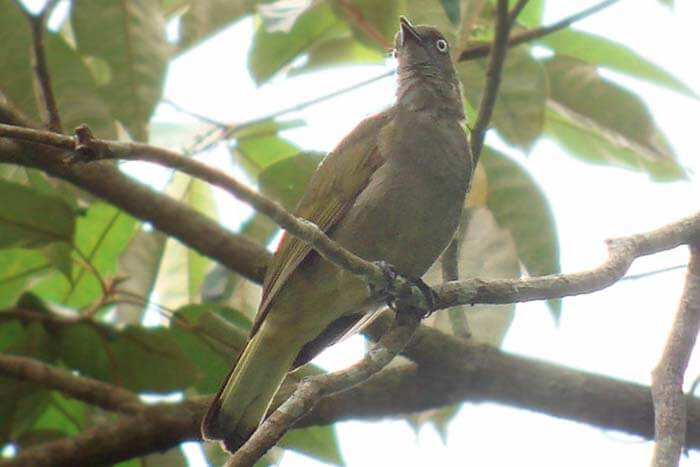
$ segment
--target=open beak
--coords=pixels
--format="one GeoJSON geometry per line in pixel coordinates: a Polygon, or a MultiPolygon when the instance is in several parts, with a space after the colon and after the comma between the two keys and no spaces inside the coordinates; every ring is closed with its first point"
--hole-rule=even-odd
{"type": "Polygon", "coordinates": [[[422,39],[416,30],[406,17],[400,15],[400,46],[403,47],[405,43],[407,36],[412,38],[419,43],[421,43],[422,39]]]}

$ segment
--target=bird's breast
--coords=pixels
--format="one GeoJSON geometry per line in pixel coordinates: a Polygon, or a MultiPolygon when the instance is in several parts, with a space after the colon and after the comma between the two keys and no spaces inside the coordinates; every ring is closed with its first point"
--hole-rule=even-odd
{"type": "Polygon", "coordinates": [[[344,219],[333,233],[333,237],[352,251],[369,260],[384,260],[394,265],[400,273],[410,276],[421,276],[445,248],[456,230],[469,179],[470,161],[465,134],[458,123],[436,127],[433,119],[418,120],[409,128],[396,128],[391,132],[392,140],[386,142],[382,150],[388,161],[373,174],[367,187],[362,191],[344,219]]]}

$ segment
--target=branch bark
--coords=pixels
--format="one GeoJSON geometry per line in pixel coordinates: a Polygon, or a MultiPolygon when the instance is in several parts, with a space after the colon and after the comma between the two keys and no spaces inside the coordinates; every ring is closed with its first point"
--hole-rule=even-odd
{"type": "MultiPolygon", "coordinates": [[[[421,325],[403,354],[419,363],[386,368],[369,380],[347,391],[321,399],[314,409],[296,424],[296,428],[329,424],[344,420],[376,420],[439,407],[460,402],[493,402],[537,411],[553,416],[583,423],[606,430],[617,430],[652,440],[654,432],[654,415],[649,387],[523,357],[511,355],[489,346],[467,342],[421,325]]],[[[78,435],[20,451],[17,457],[0,461],[0,467],[43,467],[108,465],[159,450],[164,450],[185,441],[199,440],[199,423],[210,401],[210,397],[195,397],[179,403],[154,405],[137,414],[99,425],[78,435]]],[[[685,447],[700,450],[700,398],[687,398],[688,424],[685,447]]],[[[383,335],[391,320],[391,316],[381,316],[372,331],[373,338],[383,335]]],[[[282,386],[280,400],[288,396],[295,389],[296,381],[282,386]]]]}
{"type": "Polygon", "coordinates": [[[127,413],[133,413],[143,410],[145,406],[136,394],[117,386],[86,377],[75,375],[68,371],[53,367],[35,359],[24,357],[0,354],[0,374],[17,379],[27,381],[58,390],[66,395],[83,401],[103,409],[127,413]]]}
{"type": "Polygon", "coordinates": [[[672,328],[658,366],[653,372],[651,389],[655,413],[655,447],[653,455],[652,465],[658,467],[670,467],[678,465],[683,447],[686,441],[687,402],[683,392],[684,375],[700,329],[700,242],[690,246],[691,255],[687,270],[686,284],[672,328]]]}

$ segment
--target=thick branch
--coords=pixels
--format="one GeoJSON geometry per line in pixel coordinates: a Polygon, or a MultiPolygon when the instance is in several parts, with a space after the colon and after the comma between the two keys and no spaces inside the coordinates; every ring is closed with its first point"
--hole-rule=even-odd
{"type": "Polygon", "coordinates": [[[700,327],[700,243],[691,246],[691,256],[688,266],[685,287],[677,313],[659,364],[652,374],[652,394],[655,412],[655,446],[652,465],[658,467],[677,466],[686,440],[686,398],[683,393],[684,376],[700,327]]]}
{"type": "Polygon", "coordinates": [[[24,357],[0,354],[0,375],[31,382],[58,390],[68,396],[108,410],[129,413],[134,413],[144,409],[144,405],[139,399],[137,395],[120,387],[89,378],[75,375],[68,371],[53,367],[35,359],[24,357]]]}
{"type": "MultiPolygon", "coordinates": [[[[321,399],[314,409],[297,423],[297,427],[328,424],[351,419],[376,420],[439,407],[464,401],[501,403],[583,423],[607,430],[616,430],[652,439],[654,430],[653,409],[649,387],[523,357],[510,355],[492,347],[466,342],[421,325],[403,354],[420,363],[385,369],[366,382],[347,391],[321,399]]],[[[83,466],[106,465],[173,447],[184,441],[199,439],[199,423],[210,401],[210,397],[198,397],[175,404],[158,404],[135,416],[105,423],[71,438],[66,438],[21,451],[16,458],[0,462],[1,467],[83,466]]],[[[688,398],[688,425],[686,448],[700,449],[700,399],[688,398]]],[[[373,332],[374,337],[382,335],[391,322],[391,316],[379,318],[373,332]]],[[[280,399],[289,396],[296,386],[296,382],[282,386],[280,399]]]]}
{"type": "Polygon", "coordinates": [[[63,438],[21,451],[14,459],[0,459],[0,467],[90,467],[115,464],[120,461],[167,449],[186,441],[196,441],[199,436],[199,423],[206,407],[201,397],[175,404],[162,404],[151,407],[132,416],[125,416],[115,421],[109,421],[72,437],[63,438]]]}
{"type": "MultiPolygon", "coordinates": [[[[574,23],[590,16],[618,2],[620,0],[606,0],[555,23],[511,36],[507,41],[508,47],[513,47],[551,34],[568,27],[574,23]]],[[[492,43],[481,44],[464,50],[460,55],[458,61],[465,61],[488,56],[495,44],[495,41],[492,43]]]]}
{"type": "Polygon", "coordinates": [[[65,151],[41,144],[15,142],[11,140],[0,138],[0,163],[8,163],[40,169],[50,175],[63,179],[88,192],[114,205],[135,217],[151,224],[157,229],[177,239],[187,246],[256,282],[261,282],[270,256],[264,248],[243,235],[236,235],[224,229],[214,221],[183,203],[175,200],[140,183],[121,173],[112,163],[95,163],[87,165],[69,165],[65,163],[65,151]]]}

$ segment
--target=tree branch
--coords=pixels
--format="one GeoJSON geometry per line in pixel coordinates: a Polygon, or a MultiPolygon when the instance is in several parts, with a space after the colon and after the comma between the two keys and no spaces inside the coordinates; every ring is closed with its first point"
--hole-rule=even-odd
{"type": "Polygon", "coordinates": [[[86,377],[75,375],[68,371],[53,367],[35,359],[24,357],[0,354],[0,374],[17,379],[31,382],[58,390],[68,396],[108,410],[129,413],[134,413],[144,409],[144,405],[136,394],[117,386],[86,377]]]}
{"type": "Polygon", "coordinates": [[[51,13],[58,3],[58,0],[48,0],[45,6],[39,13],[35,15],[29,12],[20,1],[16,1],[17,5],[24,14],[30,26],[32,35],[33,67],[35,76],[37,80],[41,98],[44,104],[47,120],[47,128],[52,131],[58,132],[62,131],[60,116],[52,85],[46,57],[44,37],[46,26],[46,22],[51,13]]]}
{"type": "MultiPolygon", "coordinates": [[[[618,2],[620,0],[605,0],[593,6],[573,15],[555,23],[511,36],[507,41],[508,47],[513,47],[551,34],[558,31],[566,28],[572,24],[596,13],[618,2]]],[[[482,44],[465,49],[459,57],[458,61],[464,61],[471,60],[488,56],[495,44],[495,41],[491,43],[482,44]]]]}
{"type": "Polygon", "coordinates": [[[498,0],[497,5],[495,32],[495,36],[486,72],[486,80],[484,92],[480,101],[477,116],[470,134],[470,146],[474,167],[477,164],[483,147],[486,132],[490,123],[501,80],[501,73],[508,46],[507,42],[511,24],[508,9],[508,0],[498,0]]]}
{"type": "MultiPolygon", "coordinates": [[[[244,235],[238,235],[228,231],[206,216],[184,204],[152,189],[121,173],[112,163],[95,163],[87,165],[69,165],[65,163],[65,151],[41,144],[17,142],[0,137],[0,163],[9,163],[39,169],[52,176],[60,178],[118,207],[134,217],[150,223],[157,229],[177,239],[185,245],[256,282],[261,283],[270,255],[266,249],[244,235]]],[[[8,116],[14,120],[14,115],[10,112],[8,116]]],[[[0,125],[4,127],[17,128],[9,125],[0,125]]],[[[60,135],[68,140],[72,138],[60,135]]],[[[27,123],[21,119],[20,124],[27,123]]]]}
{"type": "MultiPolygon", "coordinates": [[[[296,424],[297,428],[318,425],[326,425],[345,420],[377,420],[440,407],[460,402],[492,402],[536,411],[553,416],[583,423],[606,430],[616,430],[649,439],[653,439],[654,415],[649,387],[583,371],[576,370],[530,358],[512,355],[486,345],[467,342],[421,325],[403,354],[419,363],[386,368],[367,381],[346,391],[321,399],[313,410],[296,424]]],[[[135,415],[104,423],[77,435],[23,450],[13,459],[0,460],[0,467],[43,467],[108,465],[175,446],[184,441],[199,440],[199,423],[210,402],[211,397],[195,397],[179,403],[154,405],[135,415]]],[[[686,448],[700,450],[700,399],[688,398],[688,428],[686,436],[686,448]]],[[[381,316],[372,328],[372,339],[380,338],[391,323],[391,316],[381,316]]],[[[296,387],[296,382],[283,384],[278,401],[288,397],[296,387]]]]}
{"type": "Polygon", "coordinates": [[[691,255],[687,270],[685,287],[671,331],[658,366],[652,373],[652,384],[651,389],[655,413],[655,446],[652,465],[658,467],[677,466],[686,438],[686,398],[683,393],[684,376],[700,327],[700,242],[690,246],[691,255]]]}
{"type": "Polygon", "coordinates": [[[557,274],[521,279],[486,280],[472,279],[447,283],[436,288],[438,298],[437,309],[446,308],[461,304],[485,303],[490,304],[503,304],[557,298],[590,293],[612,285],[623,276],[635,258],[653,254],[685,244],[693,243],[700,235],[700,211],[679,221],[649,232],[637,234],[617,239],[608,240],[609,257],[601,266],[587,271],[565,274],[557,274]]]}

